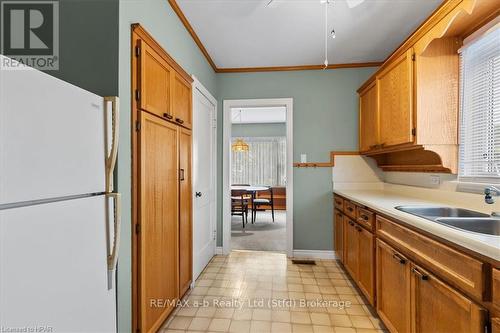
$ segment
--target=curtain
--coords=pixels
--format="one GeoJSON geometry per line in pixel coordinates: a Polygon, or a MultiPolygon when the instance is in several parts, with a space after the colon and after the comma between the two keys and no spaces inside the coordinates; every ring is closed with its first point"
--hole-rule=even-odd
{"type": "MultiPolygon", "coordinates": [[[[286,137],[243,137],[243,139],[249,146],[249,151],[245,152],[238,152],[232,151],[231,170],[231,184],[238,184],[262,185],[275,186],[286,186],[286,137]]],[[[237,138],[232,138],[233,143],[237,138]]]]}

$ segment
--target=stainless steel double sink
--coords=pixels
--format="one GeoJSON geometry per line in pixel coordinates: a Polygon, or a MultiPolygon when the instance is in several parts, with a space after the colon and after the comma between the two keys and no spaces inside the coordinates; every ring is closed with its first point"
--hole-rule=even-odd
{"type": "Polygon", "coordinates": [[[403,212],[424,218],[431,221],[455,228],[471,232],[482,234],[500,236],[500,217],[492,217],[490,215],[465,209],[449,207],[439,207],[406,205],[404,206],[397,206],[394,208],[403,212]]]}

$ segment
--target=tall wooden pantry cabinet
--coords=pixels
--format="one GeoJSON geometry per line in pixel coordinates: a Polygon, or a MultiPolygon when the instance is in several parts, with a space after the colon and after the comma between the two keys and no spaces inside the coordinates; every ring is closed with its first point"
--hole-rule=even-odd
{"type": "Polygon", "coordinates": [[[132,80],[133,106],[132,113],[133,129],[132,134],[133,156],[133,324],[135,332],[156,332],[175,307],[176,303],[188,290],[192,281],[192,206],[191,171],[192,137],[191,133],[192,113],[192,103],[191,78],[138,23],[132,26],[132,80]]]}

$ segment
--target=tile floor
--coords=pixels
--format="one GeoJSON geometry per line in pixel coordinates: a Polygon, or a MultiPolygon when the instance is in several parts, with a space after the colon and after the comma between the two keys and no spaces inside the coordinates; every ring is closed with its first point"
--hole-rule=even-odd
{"type": "Polygon", "coordinates": [[[349,280],[341,267],[335,261],[329,260],[317,261],[317,265],[294,265],[282,253],[243,251],[234,251],[228,256],[216,256],[199,277],[193,289],[185,298],[187,305],[178,308],[159,332],[233,332],[237,333],[254,332],[309,332],[313,333],[326,332],[374,332],[385,332],[383,325],[379,319],[369,311],[369,307],[349,280]]]}

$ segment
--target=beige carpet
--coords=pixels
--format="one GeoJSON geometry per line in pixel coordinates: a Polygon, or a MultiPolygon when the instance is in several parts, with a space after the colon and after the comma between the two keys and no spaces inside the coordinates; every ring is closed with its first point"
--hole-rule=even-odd
{"type": "Polygon", "coordinates": [[[232,216],[231,233],[231,245],[232,249],[245,250],[278,251],[286,251],[286,211],[275,211],[275,222],[272,222],[271,211],[258,211],[255,223],[251,225],[251,214],[249,211],[249,223],[245,225],[244,230],[242,227],[242,220],[241,216],[232,216]]]}

